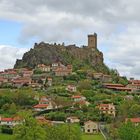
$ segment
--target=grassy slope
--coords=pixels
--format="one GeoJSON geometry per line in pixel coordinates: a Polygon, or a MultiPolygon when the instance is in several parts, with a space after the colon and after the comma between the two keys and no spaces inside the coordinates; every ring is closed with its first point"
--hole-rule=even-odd
{"type": "Polygon", "coordinates": [[[10,135],[7,135],[3,134],[0,133],[0,140],[12,140],[14,138],[10,135]]]}
{"type": "Polygon", "coordinates": [[[101,135],[83,135],[82,138],[82,140],[104,140],[103,136],[101,135]]]}
{"type": "MultiPolygon", "coordinates": [[[[104,140],[103,136],[101,135],[83,135],[82,138],[82,140],[104,140]]],[[[13,137],[10,135],[8,135],[0,134],[0,140],[13,140],[13,137]]]]}

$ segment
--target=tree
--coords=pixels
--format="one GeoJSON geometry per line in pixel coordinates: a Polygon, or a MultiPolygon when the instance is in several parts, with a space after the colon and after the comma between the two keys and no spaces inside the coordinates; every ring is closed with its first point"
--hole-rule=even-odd
{"type": "Polygon", "coordinates": [[[130,116],[131,112],[130,114],[130,108],[131,110],[132,113],[134,108],[131,108],[135,103],[134,101],[124,101],[124,102],[119,105],[121,106],[118,106],[118,116],[120,119],[121,120],[122,120],[130,116]]]}
{"type": "Polygon", "coordinates": [[[35,118],[33,118],[31,113],[27,112],[23,112],[25,113],[22,113],[22,115],[20,115],[23,119],[24,117],[24,120],[22,124],[18,125],[14,128],[14,136],[15,140],[43,140],[45,139],[45,135],[46,133],[44,129],[40,126],[35,118]]]}
{"type": "Polygon", "coordinates": [[[127,123],[123,123],[119,129],[118,131],[119,137],[121,140],[140,140],[140,125],[136,125],[129,121],[127,123]]]}
{"type": "Polygon", "coordinates": [[[131,106],[129,112],[130,116],[135,117],[133,116],[138,117],[140,113],[140,105],[136,104],[135,104],[131,106]]]}
{"type": "Polygon", "coordinates": [[[80,91],[84,90],[88,90],[92,89],[91,81],[87,80],[83,80],[82,82],[81,80],[78,84],[78,88],[80,91]]]}
{"type": "Polygon", "coordinates": [[[46,116],[49,120],[58,121],[65,121],[66,119],[66,114],[62,112],[58,111],[60,112],[51,112],[46,115],[46,116]]]}
{"type": "Polygon", "coordinates": [[[12,103],[11,105],[10,103],[9,110],[10,115],[11,114],[15,114],[17,110],[17,108],[15,104],[16,103],[12,103]]]}
{"type": "Polygon", "coordinates": [[[81,140],[81,134],[80,127],[76,125],[68,124],[64,124],[66,125],[51,126],[47,126],[46,129],[46,133],[47,133],[46,135],[46,139],[44,140],[81,140]]]}
{"type": "Polygon", "coordinates": [[[135,130],[136,132],[136,129],[134,125],[130,122],[126,122],[128,123],[123,123],[119,129],[118,131],[119,135],[119,136],[121,139],[122,140],[137,140],[139,139],[134,139],[136,135],[135,130]]]}
{"type": "Polygon", "coordinates": [[[77,125],[70,124],[56,125],[43,125],[39,124],[35,118],[33,118],[31,113],[29,112],[24,112],[20,114],[20,117],[22,117],[24,121],[23,122],[23,123],[14,127],[14,140],[81,140],[81,131],[79,126],[77,125]]]}

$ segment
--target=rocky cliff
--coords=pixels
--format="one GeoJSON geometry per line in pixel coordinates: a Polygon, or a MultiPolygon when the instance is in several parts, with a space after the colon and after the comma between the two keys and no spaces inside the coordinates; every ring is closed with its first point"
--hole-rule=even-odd
{"type": "Polygon", "coordinates": [[[25,67],[34,68],[36,65],[41,64],[45,64],[47,65],[52,63],[56,61],[60,61],[65,64],[71,64],[75,65],[80,66],[85,64],[90,66],[94,69],[98,71],[107,71],[107,67],[104,65],[103,58],[103,53],[98,50],[99,49],[93,50],[92,49],[85,46],[84,46],[81,48],[74,45],[64,46],[64,44],[50,44],[42,42],[38,44],[36,43],[35,42],[34,48],[24,54],[22,59],[21,60],[17,60],[15,66],[13,67],[18,68],[25,67]]]}

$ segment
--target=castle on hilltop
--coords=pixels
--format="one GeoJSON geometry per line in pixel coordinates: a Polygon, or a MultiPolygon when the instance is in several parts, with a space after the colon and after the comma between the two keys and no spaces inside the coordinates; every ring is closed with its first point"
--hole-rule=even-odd
{"type": "MultiPolygon", "coordinates": [[[[97,33],[93,33],[95,34],[89,34],[88,37],[88,42],[87,46],[83,46],[93,51],[97,50],[97,33]]],[[[58,46],[60,49],[60,47],[64,47],[65,46],[64,43],[60,44],[55,44],[57,43],[51,44],[43,42],[38,43],[40,44],[36,43],[35,42],[34,48],[38,47],[39,45],[39,47],[48,45],[49,47],[49,45],[52,46],[58,46]]],[[[76,45],[74,44],[66,46],[68,47],[72,46],[76,47],[76,45]]]]}
{"type": "Polygon", "coordinates": [[[88,48],[93,49],[91,50],[96,50],[97,48],[97,34],[96,33],[88,35],[88,48]]]}
{"type": "Polygon", "coordinates": [[[68,45],[63,44],[65,43],[59,44],[53,43],[51,44],[43,42],[37,43],[35,43],[34,48],[30,49],[30,51],[26,52],[21,60],[17,60],[15,66],[13,67],[18,68],[25,67],[34,68],[39,64],[43,64],[47,65],[54,62],[54,61],[59,60],[63,64],[68,65],[66,64],[71,64],[75,65],[75,60],[79,62],[79,65],[81,65],[81,63],[84,63],[88,61],[91,66],[98,68],[102,67],[105,69],[107,69],[104,64],[103,60],[103,53],[98,50],[97,45],[97,34],[95,33],[91,34],[88,34],[87,37],[87,44],[80,47],[75,45],[76,44],[68,45]]]}

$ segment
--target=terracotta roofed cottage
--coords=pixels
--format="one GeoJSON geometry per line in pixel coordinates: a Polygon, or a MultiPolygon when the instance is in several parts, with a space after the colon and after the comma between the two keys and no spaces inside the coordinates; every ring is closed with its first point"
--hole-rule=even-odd
{"type": "Polygon", "coordinates": [[[126,118],[125,121],[126,122],[130,121],[131,122],[135,124],[135,126],[139,125],[140,123],[140,118],[126,118]]]}
{"type": "Polygon", "coordinates": [[[100,104],[99,107],[99,109],[101,113],[110,115],[115,117],[116,113],[115,112],[115,106],[112,104],[100,104]]]}
{"type": "Polygon", "coordinates": [[[99,131],[99,126],[98,122],[94,122],[90,120],[84,123],[84,132],[88,134],[97,134],[99,131]]]}

